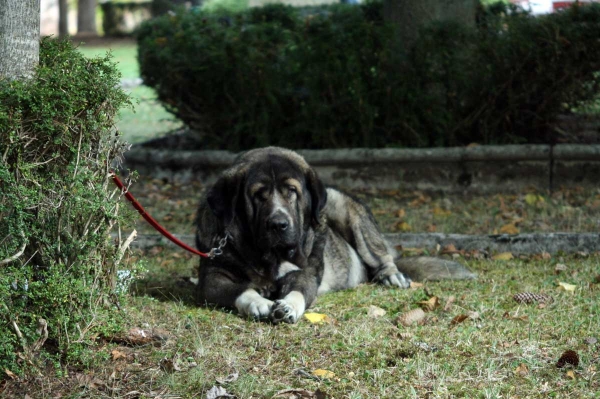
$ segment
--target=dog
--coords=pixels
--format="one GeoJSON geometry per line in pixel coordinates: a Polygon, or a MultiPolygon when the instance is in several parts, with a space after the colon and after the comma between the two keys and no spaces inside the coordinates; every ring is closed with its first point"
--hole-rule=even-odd
{"type": "Polygon", "coordinates": [[[231,167],[225,170],[201,200],[196,221],[196,243],[199,250],[207,252],[217,249],[219,255],[202,260],[199,269],[197,295],[199,302],[235,309],[243,316],[256,319],[269,319],[274,323],[296,323],[308,307],[312,305],[317,296],[327,292],[355,287],[361,283],[372,282],[406,289],[412,280],[399,269],[398,265],[412,272],[431,269],[430,277],[442,277],[444,270],[449,278],[473,278],[472,274],[459,264],[440,259],[423,257],[395,262],[396,253],[385,240],[368,208],[359,201],[337,189],[324,186],[314,169],[297,152],[277,147],[269,147],[248,151],[238,156],[231,167]]]}

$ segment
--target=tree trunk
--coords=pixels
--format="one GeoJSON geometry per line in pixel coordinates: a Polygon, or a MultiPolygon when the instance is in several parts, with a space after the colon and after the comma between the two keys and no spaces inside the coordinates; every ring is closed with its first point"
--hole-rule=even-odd
{"type": "Polygon", "coordinates": [[[40,11],[40,0],[0,0],[0,79],[16,79],[32,77],[39,60],[40,11]]]}
{"type": "Polygon", "coordinates": [[[64,37],[69,34],[68,25],[68,0],[58,0],[59,12],[59,36],[64,37]]]}
{"type": "Polygon", "coordinates": [[[418,37],[419,30],[431,23],[435,21],[441,21],[452,20],[463,23],[467,25],[474,25],[476,16],[477,0],[384,0],[384,17],[388,21],[396,24],[398,28],[398,36],[399,44],[405,49],[410,49],[418,37]]]}
{"type": "Polygon", "coordinates": [[[81,34],[88,36],[97,36],[96,21],[96,10],[97,0],[78,0],[78,4],[77,21],[78,25],[77,27],[78,35],[81,34]]]}

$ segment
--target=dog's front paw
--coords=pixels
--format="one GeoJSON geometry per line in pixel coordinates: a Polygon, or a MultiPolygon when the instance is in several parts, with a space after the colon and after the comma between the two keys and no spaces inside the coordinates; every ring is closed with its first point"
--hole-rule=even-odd
{"type": "Polygon", "coordinates": [[[304,312],[306,306],[304,297],[300,292],[292,291],[284,299],[276,300],[273,305],[269,318],[274,324],[278,324],[282,322],[293,324],[297,322],[304,312]]]}
{"type": "Polygon", "coordinates": [[[387,267],[382,270],[375,276],[374,281],[380,284],[387,286],[394,286],[402,288],[409,288],[411,282],[410,278],[399,272],[395,265],[387,267]]]}
{"type": "Polygon", "coordinates": [[[273,301],[267,299],[263,297],[254,289],[248,289],[237,298],[235,302],[235,305],[240,315],[250,318],[257,319],[265,318],[269,316],[273,307],[273,301]]]}

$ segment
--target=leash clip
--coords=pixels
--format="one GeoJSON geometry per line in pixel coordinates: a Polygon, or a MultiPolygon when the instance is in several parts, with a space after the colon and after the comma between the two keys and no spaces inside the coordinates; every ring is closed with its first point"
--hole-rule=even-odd
{"type": "Polygon", "coordinates": [[[223,254],[223,249],[226,245],[228,240],[232,238],[229,232],[225,231],[225,236],[219,239],[218,247],[214,248],[212,248],[208,254],[209,259],[214,259],[214,258],[223,254]]]}

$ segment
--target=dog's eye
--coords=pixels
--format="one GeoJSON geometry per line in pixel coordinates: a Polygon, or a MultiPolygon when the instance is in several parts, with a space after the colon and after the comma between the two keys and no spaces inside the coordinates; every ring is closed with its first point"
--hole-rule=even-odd
{"type": "Polygon", "coordinates": [[[291,185],[287,187],[290,192],[296,193],[297,191],[296,187],[295,186],[291,186],[291,185]]]}

